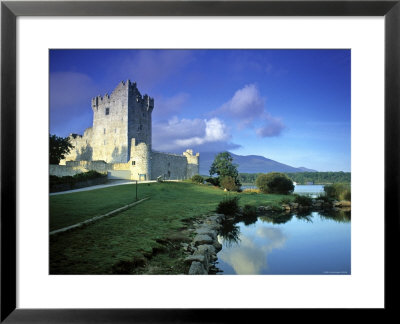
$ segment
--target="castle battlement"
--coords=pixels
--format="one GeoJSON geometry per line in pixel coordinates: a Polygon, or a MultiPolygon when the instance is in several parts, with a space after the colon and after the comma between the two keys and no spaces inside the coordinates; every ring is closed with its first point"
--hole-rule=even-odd
{"type": "Polygon", "coordinates": [[[132,97],[138,103],[145,104],[148,110],[152,110],[154,107],[154,98],[152,98],[146,94],[142,96],[140,92],[137,87],[137,82],[132,82],[128,79],[127,81],[121,81],[113,91],[111,94],[106,93],[104,96],[99,95],[91,99],[91,104],[92,108],[98,108],[100,105],[109,104],[114,100],[120,99],[121,92],[126,92],[128,97],[132,97]]]}

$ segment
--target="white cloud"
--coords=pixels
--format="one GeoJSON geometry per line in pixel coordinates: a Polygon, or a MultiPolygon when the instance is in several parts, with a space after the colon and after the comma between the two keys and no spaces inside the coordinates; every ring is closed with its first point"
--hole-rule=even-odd
{"type": "Polygon", "coordinates": [[[208,119],[179,119],[176,116],[165,123],[155,123],[153,129],[153,147],[158,150],[176,151],[188,148],[205,148],[208,150],[215,146],[228,148],[237,147],[237,146],[229,142],[231,138],[227,127],[222,120],[216,118],[208,119]]]}
{"type": "Polygon", "coordinates": [[[271,137],[280,135],[285,126],[281,119],[272,116],[265,110],[265,98],[262,97],[256,85],[254,84],[249,84],[236,91],[232,98],[218,109],[214,111],[214,115],[223,115],[237,122],[237,126],[241,129],[245,127],[251,128],[255,128],[255,132],[261,137],[271,137]]]}
{"type": "Polygon", "coordinates": [[[257,118],[261,117],[264,112],[265,99],[261,97],[257,87],[253,84],[246,85],[241,89],[237,90],[233,96],[229,101],[222,105],[220,109],[216,111],[224,114],[228,114],[232,118],[239,119],[242,126],[247,125],[254,121],[257,118]]]}
{"type": "Polygon", "coordinates": [[[196,146],[211,142],[225,141],[229,140],[230,136],[226,131],[226,125],[221,121],[217,118],[213,118],[209,120],[204,120],[205,127],[205,131],[203,135],[184,139],[179,139],[175,142],[180,146],[196,146]]]}

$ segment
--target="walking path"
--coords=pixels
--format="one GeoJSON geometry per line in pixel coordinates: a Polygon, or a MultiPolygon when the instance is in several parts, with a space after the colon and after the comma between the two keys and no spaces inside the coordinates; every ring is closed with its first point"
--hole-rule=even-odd
{"type": "MultiPolygon", "coordinates": [[[[110,180],[110,182],[106,184],[90,186],[91,187],[86,187],[78,189],[69,190],[60,192],[50,193],[50,196],[63,194],[67,194],[76,192],[93,190],[98,189],[115,186],[122,185],[136,184],[136,181],[124,180],[110,180]]],[[[149,183],[156,182],[156,180],[150,180],[148,181],[138,181],[138,184],[145,183],[149,183]]]]}

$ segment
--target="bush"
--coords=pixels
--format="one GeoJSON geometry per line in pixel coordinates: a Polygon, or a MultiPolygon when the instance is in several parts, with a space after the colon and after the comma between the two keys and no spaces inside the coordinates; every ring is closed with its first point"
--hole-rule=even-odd
{"type": "Polygon", "coordinates": [[[192,182],[194,183],[203,184],[204,180],[204,178],[202,176],[198,175],[194,175],[191,179],[192,182]]]}
{"type": "Polygon", "coordinates": [[[215,186],[219,186],[219,178],[215,177],[217,178],[209,177],[211,178],[207,178],[205,181],[215,186]]]}
{"type": "Polygon", "coordinates": [[[289,197],[287,198],[283,198],[281,201],[282,204],[290,204],[292,201],[289,197]]]}
{"type": "Polygon", "coordinates": [[[239,210],[239,203],[238,205],[239,197],[237,196],[233,196],[235,197],[227,197],[222,200],[218,205],[217,210],[216,208],[217,213],[220,213],[226,215],[232,215],[236,214],[239,210]]]}
{"type": "Polygon", "coordinates": [[[97,178],[106,177],[107,175],[92,170],[87,172],[81,173],[79,173],[73,176],[67,176],[59,177],[51,175],[50,176],[49,178],[50,182],[50,186],[61,184],[66,184],[73,185],[79,182],[97,178]]]}
{"type": "Polygon", "coordinates": [[[288,194],[294,191],[294,187],[293,182],[286,175],[282,173],[276,172],[265,174],[261,174],[257,177],[256,182],[257,187],[264,193],[284,194],[288,194]]]}
{"type": "Polygon", "coordinates": [[[295,199],[294,202],[297,203],[302,206],[312,206],[312,199],[310,197],[302,195],[295,195],[295,199]]]}
{"type": "Polygon", "coordinates": [[[322,200],[325,203],[329,203],[331,202],[331,198],[327,197],[325,194],[321,194],[319,195],[318,195],[316,199],[318,200],[322,200]]]}
{"type": "Polygon", "coordinates": [[[91,170],[92,171],[85,172],[83,173],[79,173],[73,176],[74,181],[77,182],[103,177],[107,176],[104,174],[102,174],[96,171],[91,170]]]}
{"type": "Polygon", "coordinates": [[[235,180],[233,177],[229,176],[225,176],[220,179],[220,185],[221,187],[230,191],[237,191],[239,190],[239,186],[237,185],[235,180]]]}
{"type": "Polygon", "coordinates": [[[246,204],[244,207],[242,212],[244,217],[253,217],[257,216],[257,208],[255,206],[246,204]]]}
{"type": "Polygon", "coordinates": [[[337,184],[326,185],[324,186],[324,190],[326,194],[327,197],[330,198],[338,200],[351,200],[351,190],[350,185],[341,183],[337,183],[337,184]]]}

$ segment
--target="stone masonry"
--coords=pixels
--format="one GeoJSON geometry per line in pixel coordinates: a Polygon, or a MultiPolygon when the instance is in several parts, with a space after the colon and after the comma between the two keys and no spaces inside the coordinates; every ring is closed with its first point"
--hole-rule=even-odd
{"type": "MultiPolygon", "coordinates": [[[[77,162],[87,170],[99,170],[100,165],[103,172],[110,171],[130,171],[130,179],[135,180],[152,180],[160,176],[166,179],[188,179],[199,172],[199,153],[193,155],[193,151],[188,149],[181,155],[152,151],[152,112],[154,108],[154,99],[146,95],[142,96],[137,88],[136,83],[121,81],[110,95],[98,96],[92,99],[91,104],[93,112],[93,126],[86,129],[83,135],[70,134],[70,141],[74,147],[60,164],[68,167],[77,166],[77,162]]],[[[61,172],[58,167],[57,176],[61,172]]]]}

